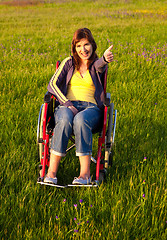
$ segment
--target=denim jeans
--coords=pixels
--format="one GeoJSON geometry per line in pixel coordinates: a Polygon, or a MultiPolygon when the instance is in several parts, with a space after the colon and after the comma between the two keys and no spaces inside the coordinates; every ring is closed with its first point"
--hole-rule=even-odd
{"type": "Polygon", "coordinates": [[[58,106],[55,110],[55,126],[52,139],[51,146],[51,151],[55,154],[59,156],[65,156],[69,138],[73,132],[75,137],[76,155],[77,156],[91,155],[92,151],[92,131],[94,131],[99,128],[100,122],[101,121],[102,121],[103,112],[96,105],[92,103],[80,101],[72,101],[73,105],[77,108],[78,112],[75,116],[73,115],[72,111],[68,108],[64,106],[58,106]]]}

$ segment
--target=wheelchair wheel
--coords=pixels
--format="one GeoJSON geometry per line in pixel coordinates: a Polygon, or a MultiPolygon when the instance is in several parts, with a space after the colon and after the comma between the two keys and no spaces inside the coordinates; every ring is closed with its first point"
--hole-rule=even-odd
{"type": "Polygon", "coordinates": [[[113,118],[114,108],[114,104],[112,103],[110,104],[109,117],[108,127],[107,138],[107,142],[112,142],[112,138],[113,132],[112,134],[113,128],[113,118]]]}
{"type": "Polygon", "coordinates": [[[114,104],[112,103],[110,104],[109,119],[108,128],[106,136],[106,154],[109,167],[110,165],[111,167],[113,162],[114,148],[113,150],[114,142],[116,126],[117,110],[114,110],[114,104]]]}
{"type": "Polygon", "coordinates": [[[38,151],[39,160],[41,161],[41,160],[43,156],[44,149],[43,140],[43,124],[44,108],[44,104],[42,104],[39,114],[38,124],[37,135],[38,151]]]}
{"type": "Polygon", "coordinates": [[[109,113],[109,117],[107,129],[106,135],[105,150],[105,168],[107,169],[110,164],[111,164],[112,158],[111,150],[113,143],[112,139],[113,133],[113,118],[114,108],[114,104],[112,103],[110,103],[109,113]]]}

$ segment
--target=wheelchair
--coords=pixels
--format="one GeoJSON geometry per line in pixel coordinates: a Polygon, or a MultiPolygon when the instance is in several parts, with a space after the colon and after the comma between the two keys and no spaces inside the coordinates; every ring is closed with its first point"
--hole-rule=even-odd
{"type": "MultiPolygon", "coordinates": [[[[105,96],[104,113],[102,125],[98,131],[97,130],[98,136],[98,148],[97,152],[96,157],[91,156],[91,160],[96,164],[96,171],[95,169],[96,174],[95,178],[90,185],[83,185],[86,186],[99,186],[100,183],[105,180],[107,173],[107,169],[112,165],[114,140],[115,136],[116,125],[117,111],[114,107],[114,103],[111,102],[111,98],[110,93],[106,93],[107,81],[107,67],[105,71],[102,75],[101,80],[103,85],[105,96]]],[[[51,93],[47,92],[44,97],[44,102],[41,106],[38,119],[37,135],[38,153],[40,162],[39,169],[39,176],[37,182],[38,183],[46,185],[52,185],[56,187],[65,187],[76,186],[71,184],[63,185],[55,185],[47,183],[44,183],[44,178],[47,172],[49,166],[50,152],[51,141],[53,134],[53,130],[55,125],[54,120],[54,112],[55,108],[59,105],[58,100],[51,93]]],[[[69,138],[71,144],[65,152],[68,152],[75,147],[75,139],[73,135],[69,138]]],[[[57,61],[56,66],[56,71],[59,67],[61,61],[57,61]]],[[[82,185],[76,185],[79,186],[84,186],[82,185]]]]}

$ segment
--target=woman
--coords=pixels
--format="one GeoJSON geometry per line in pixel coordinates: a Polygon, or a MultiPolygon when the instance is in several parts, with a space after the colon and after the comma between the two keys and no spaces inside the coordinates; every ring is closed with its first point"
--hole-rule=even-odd
{"type": "Polygon", "coordinates": [[[75,136],[76,154],[79,158],[80,162],[80,175],[73,180],[72,184],[88,184],[91,182],[90,171],[90,167],[92,148],[92,131],[97,128],[102,116],[103,112],[104,93],[99,74],[104,72],[107,64],[113,60],[113,54],[111,53],[112,45],[104,52],[104,55],[99,60],[96,53],[97,46],[90,30],[86,28],[82,28],[77,30],[74,34],[72,41],[72,56],[65,59],[51,79],[48,86],[48,91],[56,96],[60,104],[55,111],[55,123],[54,134],[52,138],[51,148],[50,163],[47,176],[45,177],[44,182],[47,182],[57,184],[57,178],[56,176],[61,158],[65,156],[68,142],[70,136],[73,132],[75,136]]]}

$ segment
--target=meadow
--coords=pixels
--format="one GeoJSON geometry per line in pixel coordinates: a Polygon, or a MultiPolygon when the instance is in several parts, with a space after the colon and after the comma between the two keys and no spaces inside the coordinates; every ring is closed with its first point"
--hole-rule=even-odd
{"type": "MultiPolygon", "coordinates": [[[[167,194],[166,175],[167,171],[166,156],[167,143],[166,134],[166,114],[167,104],[166,100],[167,58],[167,1],[163,0],[88,0],[18,1],[8,1],[0,0],[0,90],[1,100],[0,109],[1,113],[0,124],[0,190],[0,239],[5,240],[31,240],[75,239],[124,240],[167,240],[167,194]],[[91,29],[98,46],[97,52],[100,57],[106,49],[113,43],[114,62],[109,65],[107,91],[111,93],[112,100],[118,112],[113,164],[108,173],[107,179],[98,188],[77,188],[59,189],[37,184],[39,159],[37,150],[36,133],[39,110],[49,81],[55,70],[56,60],[62,60],[71,53],[71,41],[74,31],[81,27],[87,27],[91,29]]],[[[74,149],[61,162],[57,178],[71,183],[73,179],[79,172],[79,163],[74,149]]],[[[96,153],[97,145],[97,136],[94,137],[94,153],[96,153]]],[[[94,175],[94,166],[92,162],[91,168],[94,175]]]]}

